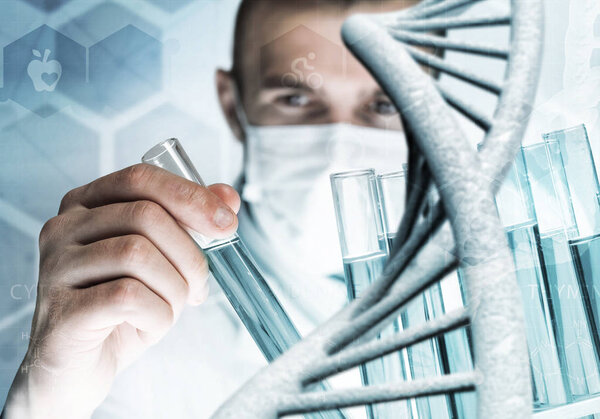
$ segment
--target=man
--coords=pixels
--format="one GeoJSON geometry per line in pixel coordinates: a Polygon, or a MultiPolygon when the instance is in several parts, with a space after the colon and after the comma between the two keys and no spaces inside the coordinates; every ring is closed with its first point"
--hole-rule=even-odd
{"type": "Polygon", "coordinates": [[[32,326],[30,346],[8,396],[3,418],[122,418],[207,417],[232,393],[266,363],[216,285],[209,295],[207,262],[180,224],[213,238],[227,237],[237,230],[239,213],[240,234],[247,243],[297,327],[304,334],[341,308],[346,299],[327,174],[351,166],[399,169],[406,158],[398,113],[370,75],[343,46],[339,35],[342,22],[352,12],[386,12],[410,6],[417,1],[269,0],[244,0],[236,24],[233,70],[217,72],[217,87],[223,112],[235,136],[246,145],[244,175],[238,186],[243,202],[232,187],[220,184],[203,188],[147,165],[137,165],[109,175],[69,192],[62,200],[58,216],[48,221],[40,234],[41,259],[37,303],[32,326]]]}

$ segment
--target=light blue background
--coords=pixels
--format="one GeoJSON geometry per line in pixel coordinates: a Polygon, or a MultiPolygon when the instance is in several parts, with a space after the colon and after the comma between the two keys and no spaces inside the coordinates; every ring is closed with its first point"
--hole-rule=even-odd
{"type": "MultiPolygon", "coordinates": [[[[144,151],[161,140],[170,137],[180,138],[207,182],[233,182],[241,167],[241,147],[231,138],[217,104],[214,82],[215,66],[229,67],[231,39],[237,0],[0,0],[0,170],[0,407],[3,402],[15,372],[27,348],[30,323],[34,305],[38,258],[37,239],[43,222],[56,214],[61,197],[69,190],[115,170],[138,162],[144,151]],[[54,50],[49,59],[61,60],[63,73],[54,92],[36,92],[25,68],[34,57],[31,48],[37,46],[54,50]]],[[[547,17],[546,54],[538,98],[540,113],[525,142],[538,142],[542,133],[587,121],[594,152],[598,146],[600,126],[600,109],[588,112],[585,121],[577,120],[577,114],[562,119],[562,110],[572,105],[563,98],[576,90],[566,83],[565,62],[570,45],[565,43],[569,27],[578,24],[568,19],[573,3],[598,0],[545,0],[547,17]],[[545,103],[560,117],[546,111],[545,103]]],[[[468,94],[467,100],[490,107],[490,98],[445,78],[443,82],[451,89],[468,94]]],[[[502,77],[502,68],[471,60],[468,64],[471,69],[502,77]]],[[[591,60],[598,60],[600,44],[600,22],[595,25],[596,40],[583,48],[596,51],[591,60]]],[[[448,59],[464,64],[464,57],[448,53],[448,59]]],[[[500,30],[495,36],[502,38],[508,34],[500,30]]],[[[458,39],[467,34],[455,33],[458,39]]]]}

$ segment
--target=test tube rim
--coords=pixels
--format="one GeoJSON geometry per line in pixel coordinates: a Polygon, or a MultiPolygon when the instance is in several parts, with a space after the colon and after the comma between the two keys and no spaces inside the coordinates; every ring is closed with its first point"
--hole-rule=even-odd
{"type": "Polygon", "coordinates": [[[176,148],[179,143],[178,138],[169,138],[169,139],[162,141],[154,146],[145,153],[142,157],[142,162],[147,163],[158,159],[165,153],[170,149],[172,150],[176,148]]]}
{"type": "Polygon", "coordinates": [[[542,133],[542,137],[544,141],[558,141],[556,137],[555,136],[560,133],[566,133],[574,131],[583,128],[587,137],[587,129],[584,123],[580,123],[580,124],[562,129],[552,131],[547,133],[542,133]]]}
{"type": "Polygon", "coordinates": [[[333,173],[329,175],[332,180],[339,179],[345,179],[343,178],[353,177],[361,175],[375,175],[375,171],[372,167],[367,169],[355,169],[347,171],[333,173]]]}
{"type": "Polygon", "coordinates": [[[396,171],[379,174],[377,174],[377,178],[380,179],[389,179],[399,177],[406,177],[406,170],[400,170],[396,171]]]}
{"type": "MultiPolygon", "coordinates": [[[[543,146],[547,146],[547,142],[545,141],[540,141],[542,142],[537,142],[532,144],[524,145],[522,147],[523,150],[530,150],[543,146]]],[[[552,141],[554,141],[553,139],[552,141]]]]}

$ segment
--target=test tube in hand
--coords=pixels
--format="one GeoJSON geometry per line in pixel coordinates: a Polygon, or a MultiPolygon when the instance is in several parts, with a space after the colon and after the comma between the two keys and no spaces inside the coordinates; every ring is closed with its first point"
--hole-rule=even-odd
{"type": "MultiPolygon", "coordinates": [[[[211,271],[237,313],[266,358],[270,362],[301,338],[299,334],[260,273],[237,233],[226,239],[211,239],[186,227],[188,232],[207,257],[211,271]]],[[[147,152],[141,160],[145,163],[152,164],[200,185],[205,185],[186,153],[177,139],[170,139],[160,143],[147,152]]]]}
{"type": "MultiPolygon", "coordinates": [[[[210,270],[238,315],[269,363],[302,338],[263,277],[237,233],[226,239],[211,239],[186,227],[186,230],[207,257],[210,270]]],[[[160,143],[148,151],[142,158],[142,162],[160,167],[172,173],[203,186],[205,185],[177,138],[173,138],[160,143]]],[[[345,419],[341,411],[328,411],[309,415],[312,418],[345,419]]],[[[325,382],[321,387],[326,388],[325,382]]]]}

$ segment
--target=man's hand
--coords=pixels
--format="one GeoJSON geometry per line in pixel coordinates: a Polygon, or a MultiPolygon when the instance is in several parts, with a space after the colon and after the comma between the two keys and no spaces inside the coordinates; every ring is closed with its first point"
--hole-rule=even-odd
{"type": "Polygon", "coordinates": [[[5,408],[5,419],[16,417],[73,418],[88,417],[107,395],[115,375],[163,337],[173,325],[186,303],[199,304],[208,296],[208,267],[204,256],[179,223],[212,238],[225,238],[236,231],[240,198],[231,187],[220,184],[205,188],[150,165],[139,164],[103,177],[67,193],[61,202],[59,214],[44,225],[40,235],[40,270],[36,306],[32,326],[29,348],[10,390],[5,408]]]}

